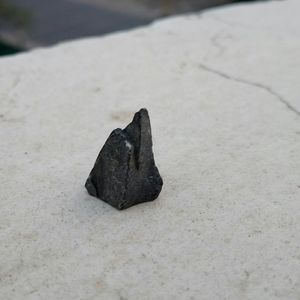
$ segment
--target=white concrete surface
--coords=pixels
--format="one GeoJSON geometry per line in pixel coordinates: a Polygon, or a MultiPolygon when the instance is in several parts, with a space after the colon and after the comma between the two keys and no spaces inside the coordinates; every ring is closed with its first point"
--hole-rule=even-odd
{"type": "Polygon", "coordinates": [[[167,19],[148,27],[100,38],[77,41],[0,60],[0,183],[0,299],[113,299],[300,299],[300,17],[300,1],[289,0],[235,6],[208,11],[200,15],[191,15],[167,19]],[[147,107],[151,116],[156,160],[164,180],[164,188],[158,200],[137,206],[121,212],[88,195],[84,188],[84,183],[98,153],[109,133],[116,127],[124,127],[140,107],[147,107]]]}

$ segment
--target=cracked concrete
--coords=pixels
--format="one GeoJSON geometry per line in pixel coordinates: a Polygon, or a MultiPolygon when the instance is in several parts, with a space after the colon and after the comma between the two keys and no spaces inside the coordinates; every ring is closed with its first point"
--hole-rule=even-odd
{"type": "Polygon", "coordinates": [[[199,67],[204,70],[213,73],[226,79],[229,80],[248,85],[258,88],[262,89],[274,96],[277,100],[284,104],[287,108],[299,116],[300,116],[300,112],[294,107],[285,99],[271,88],[261,83],[253,82],[248,81],[240,78],[235,78],[229,75],[217,70],[215,70],[201,63],[199,63],[199,67]]]}
{"type": "Polygon", "coordinates": [[[300,150],[300,100],[299,85],[300,63],[300,19],[294,17],[300,6],[298,0],[287,0],[236,6],[191,15],[168,18],[146,27],[98,38],[80,40],[15,56],[0,59],[0,296],[5,300],[50,299],[205,299],[282,299],[297,300],[300,295],[300,150]],[[164,180],[164,187],[158,199],[120,212],[87,194],[84,183],[101,147],[112,130],[126,125],[140,107],[148,107],[151,119],[155,159],[164,180]],[[212,14],[241,26],[228,26],[211,18],[212,14]]]}

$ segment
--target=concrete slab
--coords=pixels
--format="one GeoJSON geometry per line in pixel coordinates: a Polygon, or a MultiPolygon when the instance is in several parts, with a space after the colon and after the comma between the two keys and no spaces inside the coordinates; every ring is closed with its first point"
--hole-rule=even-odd
{"type": "Polygon", "coordinates": [[[300,4],[298,0],[290,0],[247,5],[239,5],[198,14],[166,19],[144,28],[100,38],[82,40],[7,58],[0,60],[0,123],[0,295],[5,299],[300,299],[300,136],[299,47],[300,19],[296,17],[300,4]],[[147,107],[151,116],[155,156],[165,184],[159,199],[120,212],[86,193],[84,183],[98,153],[110,132],[117,127],[124,127],[140,107],[147,107]]]}

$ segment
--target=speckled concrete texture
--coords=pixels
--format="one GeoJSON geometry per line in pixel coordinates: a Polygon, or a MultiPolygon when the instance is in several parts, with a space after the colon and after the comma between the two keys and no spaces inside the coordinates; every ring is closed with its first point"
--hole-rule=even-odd
{"type": "Polygon", "coordinates": [[[0,299],[10,300],[37,299],[110,299],[114,300],[157,299],[299,299],[300,295],[300,45],[300,1],[288,0],[235,6],[166,19],[147,27],[99,38],[76,41],[20,55],[0,59],[0,299]],[[110,132],[115,128],[126,126],[135,112],[142,107],[148,108],[151,117],[155,159],[164,180],[164,187],[158,199],[120,212],[86,193],[84,184],[97,155],[110,132]]]}

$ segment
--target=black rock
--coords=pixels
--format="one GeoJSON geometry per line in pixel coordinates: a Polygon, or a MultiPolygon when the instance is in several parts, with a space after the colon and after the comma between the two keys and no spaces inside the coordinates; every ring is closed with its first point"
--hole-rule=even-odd
{"type": "Polygon", "coordinates": [[[150,120],[147,109],[142,109],[134,115],[132,122],[124,129],[116,129],[111,133],[103,147],[87,180],[85,186],[89,194],[98,198],[121,210],[140,203],[153,200],[157,198],[162,188],[163,182],[155,163],[152,148],[152,141],[150,120]]]}

